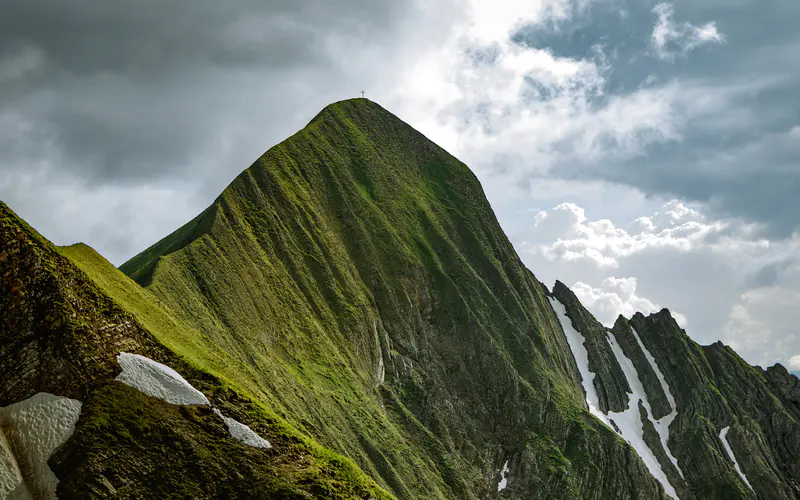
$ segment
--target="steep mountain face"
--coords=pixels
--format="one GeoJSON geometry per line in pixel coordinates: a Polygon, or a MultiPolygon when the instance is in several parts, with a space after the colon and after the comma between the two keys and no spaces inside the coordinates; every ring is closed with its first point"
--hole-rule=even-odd
{"type": "MultiPolygon", "coordinates": [[[[121,267],[238,363],[225,373],[324,444],[351,457],[386,488],[403,498],[577,498],[746,497],[750,494],[724,453],[718,431],[731,424],[729,440],[739,452],[745,430],[720,393],[705,354],[691,343],[652,346],[666,351],[688,344],[674,354],[696,369],[697,377],[672,381],[673,370],[656,371],[623,323],[617,348],[631,357],[633,373],[620,363],[607,331],[564,288],[555,288],[573,326],[582,334],[597,397],[595,413],[606,419],[605,425],[587,414],[582,378],[550,294],[523,265],[501,231],[476,179],[465,166],[376,104],[358,98],[328,106],[302,131],[270,150],[240,176],[198,218],[121,267]],[[653,420],[639,438],[614,430],[622,421],[606,415],[623,412],[630,425],[653,420]],[[661,378],[689,391],[680,397],[666,394],[661,378]],[[646,405],[628,394],[641,392],[646,405]],[[681,437],[674,453],[668,444],[681,437]]],[[[752,484],[791,495],[791,474],[780,469],[793,454],[766,447],[758,458],[772,465],[752,484]]],[[[662,334],[641,324],[643,343],[662,334]]],[[[787,417],[780,439],[792,436],[793,417],[787,417]]]]}
{"type": "MultiPolygon", "coordinates": [[[[0,498],[19,500],[60,498],[309,498],[327,497],[356,498],[391,498],[351,462],[304,437],[271,412],[203,369],[191,352],[193,340],[203,336],[162,308],[158,301],[86,246],[75,246],[64,251],[82,264],[78,267],[0,202],[0,498]],[[207,404],[171,404],[130,385],[121,381],[120,353],[124,352],[139,354],[175,369],[193,385],[207,404]],[[216,411],[261,435],[272,444],[268,449],[252,446],[234,437],[216,411]],[[180,345],[182,357],[164,345],[180,345]]],[[[175,378],[166,373],[142,372],[135,379],[149,383],[150,389],[181,389],[175,378]]]]}
{"type": "Polygon", "coordinates": [[[598,322],[561,282],[551,292],[525,268],[499,226],[476,178],[466,166],[375,103],[357,98],[328,106],[298,133],[266,152],[194,220],[124,264],[118,271],[85,244],[56,249],[0,203],[0,496],[6,483],[32,494],[39,485],[13,431],[18,405],[40,392],[71,412],[40,465],[61,498],[360,498],[679,499],[800,498],[800,381],[778,364],[766,370],[748,365],[728,347],[695,345],[666,312],[619,319],[610,330],[598,322]]]}
{"type": "Polygon", "coordinates": [[[615,434],[583,411],[583,396],[575,364],[543,287],[525,267],[501,230],[476,178],[466,166],[379,106],[363,98],[330,105],[297,134],[270,150],[239,176],[201,216],[121,267],[234,361],[218,370],[323,444],[350,457],[381,484],[401,498],[487,498],[497,495],[504,465],[509,469],[502,495],[524,498],[662,498],[663,492],[635,454],[615,434]]]}

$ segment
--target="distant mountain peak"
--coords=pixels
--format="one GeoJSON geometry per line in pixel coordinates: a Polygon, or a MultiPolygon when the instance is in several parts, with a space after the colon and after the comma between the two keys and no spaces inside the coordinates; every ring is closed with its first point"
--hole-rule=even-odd
{"type": "Polygon", "coordinates": [[[377,103],[367,98],[358,97],[346,99],[328,104],[316,115],[309,122],[307,126],[336,114],[344,115],[351,118],[358,118],[356,117],[367,118],[371,113],[373,116],[380,115],[397,118],[390,112],[377,103]]]}

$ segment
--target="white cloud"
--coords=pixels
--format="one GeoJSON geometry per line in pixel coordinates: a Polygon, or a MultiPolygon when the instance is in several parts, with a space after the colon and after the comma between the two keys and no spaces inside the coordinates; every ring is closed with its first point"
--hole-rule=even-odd
{"type": "MultiPolygon", "coordinates": [[[[596,319],[606,326],[612,327],[619,314],[629,318],[637,312],[648,314],[660,311],[662,307],[636,294],[637,279],[633,277],[619,278],[613,276],[604,279],[601,287],[596,288],[580,281],[574,284],[571,288],[583,305],[592,312],[596,319]]],[[[672,315],[681,326],[685,328],[687,324],[686,316],[675,311],[670,311],[672,315]]]]}
{"type": "Polygon", "coordinates": [[[8,83],[20,78],[38,69],[42,66],[44,59],[44,55],[41,50],[33,46],[26,46],[17,52],[0,60],[0,83],[8,83]]]}
{"type": "Polygon", "coordinates": [[[661,59],[672,60],[678,54],[687,54],[701,45],[725,43],[725,36],[719,32],[714,22],[709,22],[701,26],[696,26],[688,22],[679,24],[674,21],[674,7],[667,3],[660,3],[652,11],[657,14],[658,19],[651,35],[651,44],[656,55],[661,59]]]}
{"type": "Polygon", "coordinates": [[[698,211],[672,200],[651,216],[639,217],[626,229],[616,227],[609,219],[590,221],[586,218],[583,209],[571,203],[564,203],[548,211],[540,211],[533,219],[534,229],[537,239],[542,242],[534,250],[552,261],[559,259],[570,261],[585,259],[592,261],[599,267],[618,268],[620,258],[658,248],[669,248],[678,251],[689,251],[695,246],[704,242],[711,236],[721,234],[730,227],[730,222],[708,221],[698,211]]]}
{"type": "Polygon", "coordinates": [[[28,172],[20,171],[0,176],[0,192],[11,193],[3,201],[56,245],[66,245],[81,241],[92,246],[115,264],[119,265],[132,256],[131,249],[138,253],[165,236],[167,231],[176,229],[190,220],[213,201],[213,197],[198,200],[190,184],[161,183],[154,185],[141,184],[88,186],[78,181],[64,177],[50,168],[32,165],[28,172]],[[46,191],[48,202],[23,206],[23,196],[46,191]],[[55,220],[61,223],[46,225],[39,222],[55,220]],[[17,204],[26,208],[23,212],[18,211],[17,204]],[[53,213],[54,207],[58,207],[57,213],[53,213]]]}
{"type": "Polygon", "coordinates": [[[583,7],[586,2],[534,2],[528,5],[510,1],[506,9],[476,1],[463,22],[452,25],[450,33],[438,46],[413,54],[399,81],[394,81],[389,104],[429,137],[470,164],[482,177],[503,176],[507,188],[567,162],[583,162],[601,159],[625,159],[641,155],[647,145],[679,140],[686,114],[698,112],[696,107],[676,105],[686,90],[673,81],[645,85],[626,95],[608,94],[608,79],[612,69],[601,45],[596,45],[587,57],[564,57],[544,48],[522,46],[511,42],[509,35],[521,20],[534,24],[564,19],[583,7]]]}
{"type": "Polygon", "coordinates": [[[752,364],[783,362],[800,349],[800,338],[793,328],[800,320],[797,304],[800,300],[800,267],[791,259],[799,240],[769,241],[757,237],[757,227],[733,220],[723,221],[711,218],[698,209],[674,200],[664,204],[650,215],[635,217],[627,227],[621,227],[609,219],[591,219],[583,208],[573,203],[563,203],[551,209],[531,213],[528,231],[517,230],[517,248],[525,262],[545,284],[559,279],[571,287],[582,302],[603,323],[610,326],[620,313],[628,317],[638,311],[646,314],[668,307],[676,319],[696,341],[706,344],[721,340],[735,349],[752,364]]]}
{"type": "Polygon", "coordinates": [[[791,359],[791,355],[800,349],[800,338],[796,331],[796,326],[800,320],[800,313],[797,309],[797,305],[800,301],[800,294],[797,290],[800,280],[796,280],[792,285],[792,289],[778,286],[744,291],[731,307],[727,323],[723,327],[723,338],[746,359],[759,364],[771,364],[776,361],[783,362],[791,359]]]}
{"type": "Polygon", "coordinates": [[[796,371],[800,371],[800,354],[799,354],[792,356],[788,361],[788,366],[790,370],[796,371]]]}

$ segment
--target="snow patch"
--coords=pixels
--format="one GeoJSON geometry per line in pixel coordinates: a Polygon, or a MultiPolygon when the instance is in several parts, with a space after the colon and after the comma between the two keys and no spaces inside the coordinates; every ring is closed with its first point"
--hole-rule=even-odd
{"type": "Polygon", "coordinates": [[[270,448],[271,446],[269,442],[265,439],[264,439],[246,425],[234,419],[224,416],[219,409],[214,408],[214,412],[224,421],[228,428],[230,435],[235,439],[242,442],[247,445],[258,448],[270,448]]]}
{"type": "Polygon", "coordinates": [[[501,480],[498,482],[497,489],[498,492],[504,490],[507,486],[507,482],[508,478],[507,475],[509,472],[508,464],[508,460],[506,460],[503,466],[501,473],[501,480]]]}
{"type": "Polygon", "coordinates": [[[570,319],[566,314],[566,307],[554,298],[550,297],[549,300],[558,317],[581,376],[583,388],[586,396],[586,400],[590,413],[610,427],[610,423],[606,417],[599,409],[599,399],[593,381],[596,374],[589,370],[589,365],[588,352],[585,346],[585,340],[581,334],[575,330],[570,319]]]}
{"type": "Polygon", "coordinates": [[[648,362],[656,374],[663,391],[666,396],[671,409],[670,413],[657,420],[653,420],[652,414],[648,408],[648,414],[661,440],[664,449],[670,460],[676,468],[681,476],[684,477],[683,473],[678,464],[677,460],[673,455],[668,446],[669,434],[669,427],[677,415],[677,409],[675,400],[672,394],[663,374],[660,370],[655,359],[644,345],[635,329],[631,326],[631,332],[642,350],[648,362]]]}
{"type": "Polygon", "coordinates": [[[179,374],[169,367],[143,356],[122,352],[116,357],[123,371],[117,376],[116,380],[135,388],[147,395],[158,398],[170,403],[180,405],[199,405],[210,404],[209,400],[199,391],[190,384],[179,374]]]}
{"type": "Polygon", "coordinates": [[[30,498],[26,488],[22,485],[23,479],[19,467],[12,451],[12,447],[3,434],[0,431],[0,498],[17,498],[21,500],[26,500],[30,498]]]}
{"type": "Polygon", "coordinates": [[[652,410],[637,372],[631,360],[626,356],[617,342],[613,333],[609,332],[608,341],[615,356],[625,376],[632,391],[629,395],[628,407],[625,411],[617,413],[613,412],[608,412],[608,418],[619,427],[621,436],[630,443],[642,459],[652,475],[661,483],[667,494],[673,498],[678,498],[674,488],[669,481],[660,464],[650,448],[644,440],[644,429],[638,404],[640,400],[651,420],[652,410]]]}
{"type": "MultiPolygon", "coordinates": [[[[637,372],[630,359],[626,357],[613,335],[609,332],[607,340],[633,392],[629,393],[628,408],[621,412],[602,413],[599,409],[599,399],[593,382],[596,374],[589,370],[588,352],[585,346],[585,337],[575,329],[566,313],[566,307],[553,297],[549,299],[561,324],[581,376],[589,412],[603,422],[633,447],[651,473],[663,486],[667,494],[673,498],[678,497],[655,456],[644,440],[644,430],[638,405],[640,400],[648,413],[648,417],[652,418],[652,410],[637,372]]],[[[668,426],[664,416],[661,420],[668,426]]]]}
{"type": "Polygon", "coordinates": [[[732,461],[735,469],[737,473],[746,485],[755,493],[755,492],[745,475],[741,469],[740,466],[726,437],[730,429],[730,426],[725,426],[720,432],[719,437],[722,442],[725,449],[729,457],[732,461]]]}
{"type": "Polygon", "coordinates": [[[0,498],[17,500],[38,499],[54,500],[58,479],[46,463],[53,452],[68,440],[73,433],[81,411],[82,403],[79,401],[46,393],[39,393],[25,400],[0,409],[0,422],[4,434],[0,433],[0,498]]]}
{"type": "MultiPolygon", "coordinates": [[[[179,374],[169,367],[143,356],[122,352],[117,357],[122,370],[116,380],[135,388],[147,395],[161,399],[169,403],[179,405],[211,405],[210,401],[198,390],[191,385],[179,374]]],[[[218,408],[212,409],[225,423],[231,436],[247,445],[259,448],[271,448],[270,443],[244,424],[222,414],[218,408]]]]}

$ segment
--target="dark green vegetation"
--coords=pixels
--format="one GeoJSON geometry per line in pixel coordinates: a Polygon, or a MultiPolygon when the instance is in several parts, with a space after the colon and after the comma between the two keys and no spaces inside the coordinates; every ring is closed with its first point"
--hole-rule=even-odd
{"type": "Polygon", "coordinates": [[[60,479],[59,498],[219,498],[391,498],[349,460],[322,447],[296,431],[281,418],[191,362],[190,348],[183,359],[161,344],[200,334],[176,322],[151,296],[85,246],[71,247],[66,253],[81,258],[91,277],[80,270],[0,201],[0,403],[0,408],[43,391],[83,401],[82,413],[73,437],[51,457],[50,465],[60,479]],[[112,380],[120,370],[115,357],[121,351],[139,353],[175,368],[227,414],[249,425],[274,444],[269,450],[251,448],[231,439],[222,421],[211,413],[211,409],[171,406],[112,380]],[[119,292],[114,298],[107,291],[119,292]]]}
{"type": "MultiPolygon", "coordinates": [[[[662,499],[667,497],[631,447],[587,412],[580,377],[546,288],[526,269],[502,232],[478,182],[466,166],[381,107],[363,98],[329,105],[300,132],[271,149],[235,179],[210,207],[181,229],[116,269],[85,244],[55,249],[0,203],[0,407],[43,390],[85,402],[75,435],[50,460],[64,498],[108,497],[379,498],[390,496],[369,478],[399,498],[662,499]],[[230,438],[209,408],[171,406],[113,381],[119,351],[137,352],[174,367],[227,414],[251,426],[275,446],[268,450],[250,448],[230,438]],[[508,487],[498,493],[499,470],[509,462],[508,487]]],[[[778,365],[765,371],[747,365],[727,347],[695,345],[664,313],[619,320],[614,333],[639,373],[657,419],[671,410],[664,392],[627,326],[634,325],[675,393],[678,409],[670,446],[687,477],[684,481],[670,463],[651,425],[644,435],[682,499],[753,498],[727,458],[717,435],[730,424],[729,440],[760,498],[798,498],[800,393],[797,380],[778,365]]],[[[626,407],[628,384],[607,343],[607,332],[564,286],[553,291],[585,338],[602,410],[618,411],[626,407]]]]}
{"type": "Polygon", "coordinates": [[[467,167],[400,120],[369,100],[351,100],[328,106],[303,130],[271,149],[232,182],[205,214],[121,267],[235,362],[219,365],[219,376],[236,384],[326,446],[351,457],[381,484],[402,498],[483,498],[497,494],[499,471],[507,459],[517,480],[506,491],[533,498],[565,497],[584,498],[656,498],[660,489],[628,447],[583,412],[582,393],[568,346],[546,298],[546,290],[522,264],[501,230],[476,178],[467,167]],[[625,463],[624,473],[608,479],[598,474],[598,463],[625,463]]]}

